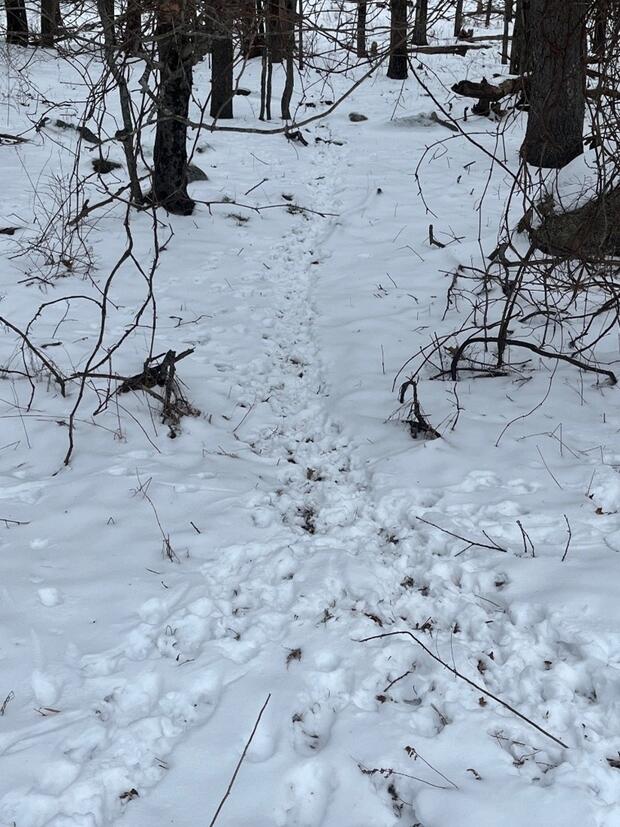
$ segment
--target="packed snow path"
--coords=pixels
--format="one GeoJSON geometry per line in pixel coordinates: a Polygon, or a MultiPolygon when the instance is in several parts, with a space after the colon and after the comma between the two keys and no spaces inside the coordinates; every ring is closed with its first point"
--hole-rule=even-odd
{"type": "MultiPolygon", "coordinates": [[[[22,656],[23,679],[0,720],[0,823],[18,827],[191,826],[210,822],[267,695],[272,696],[217,824],[259,827],[446,827],[523,827],[524,822],[552,827],[618,827],[619,773],[605,761],[619,749],[618,628],[575,588],[598,574],[598,595],[610,550],[574,562],[568,585],[557,581],[561,509],[552,521],[545,516],[545,469],[513,467],[503,459],[477,457],[479,444],[459,445],[458,436],[428,444],[411,442],[406,427],[364,417],[385,405],[395,367],[391,360],[379,392],[366,382],[363,363],[374,352],[373,381],[380,372],[378,330],[390,340],[389,321],[412,315],[415,304],[403,297],[412,290],[426,312],[443,287],[427,275],[438,270],[431,253],[407,289],[386,257],[368,282],[366,239],[373,226],[390,245],[402,226],[389,223],[403,197],[409,236],[424,237],[424,210],[402,186],[396,136],[388,147],[341,118],[348,145],[317,143],[302,159],[261,152],[272,176],[283,162],[281,187],[309,210],[292,209],[289,224],[261,217],[235,228],[238,256],[223,244],[207,254],[197,245],[186,250],[182,273],[169,261],[159,306],[172,311],[175,292],[191,280],[193,293],[178,313],[199,319],[181,341],[196,347],[196,373],[187,381],[205,416],[157,454],[132,439],[114,445],[114,464],[104,465],[105,447],[91,470],[80,456],[48,496],[31,480],[2,489],[11,504],[40,504],[47,514],[68,501],[70,474],[81,474],[87,504],[75,503],[74,514],[96,516],[101,536],[75,538],[81,561],[96,547],[101,570],[72,602],[72,573],[31,576],[41,609],[32,613],[32,665],[22,656]],[[566,750],[452,675],[406,637],[360,642],[371,635],[412,629],[438,656],[568,744],[566,750]],[[140,531],[154,520],[139,493],[127,504],[130,492],[152,476],[149,490],[178,559],[162,560],[131,525],[138,510],[140,531]],[[417,518],[479,537],[481,529],[511,548],[509,553],[474,551],[458,555],[462,544],[417,518]],[[109,578],[131,585],[148,564],[148,575],[105,613],[109,578]],[[519,553],[518,519],[525,521],[542,547],[537,558],[519,553]],[[382,274],[389,269],[396,289],[383,322],[375,309],[392,290],[382,274]],[[84,629],[84,603],[90,600],[99,626],[84,629]],[[382,283],[362,308],[355,306],[379,277],[382,283]],[[42,637],[50,612],[57,612],[49,637],[42,637]],[[366,152],[378,173],[359,168],[366,152]]],[[[593,507],[574,528],[588,549],[600,549],[593,507]]],[[[34,555],[63,536],[37,537],[37,521],[18,536],[28,538],[34,555]]],[[[29,605],[17,585],[5,588],[5,602],[17,613],[29,605]]],[[[258,174],[241,163],[238,189],[258,174]]],[[[7,635],[13,647],[28,642],[22,628],[7,635]]],[[[179,245],[197,231],[175,224],[179,245]]],[[[330,126],[317,126],[311,136],[331,139],[330,126]]],[[[573,485],[575,501],[585,493],[580,477],[573,485]]],[[[406,345],[409,352],[421,343],[421,331],[406,345]]],[[[475,394],[463,391],[464,404],[474,406],[475,394]]]]}

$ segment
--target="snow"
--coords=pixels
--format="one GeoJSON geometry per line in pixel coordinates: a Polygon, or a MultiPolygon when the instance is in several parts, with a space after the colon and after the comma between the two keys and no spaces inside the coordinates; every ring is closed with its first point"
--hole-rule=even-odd
{"type": "MultiPolygon", "coordinates": [[[[196,160],[210,179],[190,185],[198,202],[232,199],[250,207],[281,206],[256,212],[231,203],[199,206],[191,219],[158,214],[160,239],[168,239],[155,279],[158,323],[154,353],[195,348],[177,367],[198,417],[186,417],[175,440],[160,423],[156,404],[143,394],[125,394],[94,417],[101,398],[89,385],[77,422],[75,453],[68,469],[62,465],[75,386],[66,399],[42,376],[29,410],[29,383],[11,375],[2,382],[1,517],[24,523],[2,526],[0,568],[0,720],[0,825],[23,827],[192,826],[213,818],[266,699],[271,696],[220,817],[219,827],[390,827],[394,825],[505,827],[620,827],[620,775],[607,761],[620,751],[620,672],[618,391],[572,366],[536,358],[505,376],[457,382],[431,380],[434,368],[420,374],[421,405],[442,439],[412,440],[392,387],[402,365],[431,341],[459,327],[469,311],[464,295],[446,311],[446,293],[456,266],[477,266],[496,246],[511,176],[476,147],[428,118],[431,103],[415,79],[394,83],[380,70],[331,115],[306,128],[307,148],[273,136],[213,132],[196,160]],[[451,668],[442,667],[408,636],[364,639],[401,629],[410,631],[451,668]],[[567,746],[563,747],[484,693],[492,693],[567,746]],[[289,211],[283,192],[307,210],[289,211]],[[445,248],[429,244],[429,223],[445,248]],[[454,668],[485,691],[455,678],[454,668]],[[369,118],[353,124],[352,110],[369,118]]],[[[93,216],[88,237],[97,266],[89,278],[73,273],[44,289],[24,283],[25,260],[12,258],[14,241],[1,235],[1,315],[25,326],[42,301],[97,292],[123,248],[122,207],[93,216]]],[[[77,135],[61,130],[0,151],[3,222],[33,228],[37,182],[72,168],[77,135]]],[[[78,77],[43,51],[27,57],[12,49],[10,68],[1,80],[8,132],[25,128],[47,99],[78,97],[78,77]],[[25,97],[26,76],[41,97],[25,97]]],[[[67,371],[84,363],[98,330],[91,302],[73,300],[49,307],[34,325],[34,340],[67,371]]],[[[447,90],[455,80],[501,71],[497,52],[427,58],[421,73],[442,104],[463,107],[447,90]]],[[[128,265],[115,285],[107,342],[126,330],[144,296],[144,280],[128,265]]],[[[122,376],[140,371],[151,334],[139,327],[114,359],[122,376]]],[[[240,124],[257,127],[258,67],[252,62],[242,79],[253,95],[234,101],[240,124]]],[[[151,217],[144,212],[131,218],[138,260],[148,268],[153,248],[151,217]]],[[[517,114],[502,130],[502,151],[515,172],[525,116],[517,114]]],[[[471,116],[460,124],[491,152],[497,144],[497,124],[471,116]]],[[[2,365],[21,368],[14,337],[3,335],[2,365]]],[[[328,92],[312,74],[305,93],[318,103],[328,92]]],[[[334,96],[348,88],[354,72],[331,78],[334,96]]],[[[617,363],[617,342],[605,341],[601,358],[617,363]]],[[[208,66],[196,67],[196,90],[207,90],[208,66]]]]}

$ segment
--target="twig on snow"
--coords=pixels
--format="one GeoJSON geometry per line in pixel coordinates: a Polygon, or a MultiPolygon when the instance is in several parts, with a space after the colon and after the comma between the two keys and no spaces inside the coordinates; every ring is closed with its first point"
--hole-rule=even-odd
{"type": "Polygon", "coordinates": [[[224,804],[229,796],[239,771],[244,760],[247,752],[257,730],[264,712],[271,698],[271,693],[269,693],[256,719],[254,726],[232,775],[227,788],[208,827],[213,827],[222,809],[224,804]]]}
{"type": "Polygon", "coordinates": [[[431,526],[448,535],[467,543],[468,544],[465,548],[458,552],[455,556],[459,556],[470,548],[475,547],[499,551],[507,554],[507,549],[502,547],[495,543],[489,535],[483,530],[482,534],[491,542],[488,544],[482,543],[469,539],[441,527],[423,518],[416,516],[417,520],[431,526]]]}
{"type": "Polygon", "coordinates": [[[572,537],[572,532],[570,524],[566,514],[563,514],[564,518],[566,522],[568,535],[566,544],[564,552],[561,561],[564,562],[567,556],[572,537]]]}
{"type": "Polygon", "coordinates": [[[451,666],[430,650],[427,646],[408,630],[399,630],[371,636],[357,641],[363,643],[373,640],[400,635],[406,635],[410,637],[434,660],[449,671],[458,678],[462,680],[482,694],[492,699],[545,736],[563,748],[568,749],[568,745],[536,723],[525,715],[503,700],[467,677],[451,666]]]}

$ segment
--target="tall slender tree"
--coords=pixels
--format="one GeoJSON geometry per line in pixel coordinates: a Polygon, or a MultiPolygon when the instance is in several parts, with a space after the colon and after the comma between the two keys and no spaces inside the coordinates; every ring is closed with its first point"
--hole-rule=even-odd
{"type": "Polygon", "coordinates": [[[367,56],[366,37],[367,0],[358,0],[357,5],[356,38],[356,53],[358,58],[363,58],[367,56]]]}
{"type": "Polygon", "coordinates": [[[528,120],[526,134],[521,150],[522,157],[530,164],[548,168],[561,168],[583,152],[583,128],[585,112],[586,64],[586,15],[589,4],[588,0],[531,0],[528,17],[527,37],[531,70],[528,120]]]}
{"type": "Polygon", "coordinates": [[[390,52],[387,76],[393,79],[406,79],[408,75],[407,44],[407,4],[406,0],[391,0],[390,5],[391,16],[390,35],[390,52]]]}
{"type": "Polygon", "coordinates": [[[219,119],[228,119],[233,118],[233,71],[234,61],[233,28],[233,10],[228,0],[212,0],[209,5],[212,17],[211,30],[212,43],[211,54],[212,63],[211,82],[211,94],[210,111],[211,117],[219,119]]]}
{"type": "Polygon", "coordinates": [[[195,205],[187,192],[187,122],[192,86],[192,71],[193,55],[191,35],[193,17],[188,0],[159,0],[156,10],[156,38],[159,56],[160,76],[157,103],[157,120],[154,153],[153,180],[153,196],[155,202],[162,205],[171,213],[182,215],[190,215],[195,205]]]}
{"type": "Polygon", "coordinates": [[[295,25],[296,0],[285,0],[285,4],[282,13],[282,26],[285,37],[285,51],[284,60],[286,72],[285,83],[281,100],[281,115],[284,120],[291,120],[290,104],[294,87],[294,73],[295,25]]]}
{"type": "Polygon", "coordinates": [[[416,45],[428,45],[427,32],[428,8],[428,0],[417,0],[415,10],[414,26],[413,30],[412,43],[416,45]]]}

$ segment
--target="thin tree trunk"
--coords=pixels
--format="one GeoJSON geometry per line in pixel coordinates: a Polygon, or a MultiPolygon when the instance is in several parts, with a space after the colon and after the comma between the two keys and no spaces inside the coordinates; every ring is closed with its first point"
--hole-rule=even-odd
{"type": "Polygon", "coordinates": [[[406,79],[408,75],[407,48],[407,5],[406,0],[391,0],[390,6],[391,10],[390,53],[387,76],[393,79],[406,79]]]}
{"type": "Polygon", "coordinates": [[[594,55],[600,60],[605,59],[606,45],[606,24],[609,11],[607,0],[596,0],[594,13],[593,40],[592,46],[594,55]]]}
{"type": "Polygon", "coordinates": [[[487,3],[485,17],[485,27],[488,28],[490,27],[491,20],[493,9],[493,0],[487,0],[487,3]]]}
{"type": "Polygon", "coordinates": [[[294,52],[295,40],[294,19],[296,0],[285,0],[285,5],[282,23],[284,38],[285,36],[285,58],[286,74],[285,83],[281,100],[281,116],[283,120],[291,120],[290,104],[294,87],[294,52]]]}
{"type": "Polygon", "coordinates": [[[26,11],[25,0],[5,0],[5,4],[7,27],[7,33],[6,37],[7,43],[16,45],[27,46],[29,32],[26,11]]]}
{"type": "Polygon", "coordinates": [[[531,74],[528,119],[526,134],[521,150],[522,157],[532,165],[548,168],[561,168],[583,152],[583,128],[585,112],[586,64],[586,47],[585,26],[588,0],[530,0],[528,37],[532,70],[531,74]]]}
{"type": "Polygon", "coordinates": [[[41,46],[46,48],[53,47],[55,38],[57,34],[57,25],[59,14],[59,5],[58,0],[41,0],[41,15],[40,22],[41,36],[40,40],[41,46]]]}
{"type": "Polygon", "coordinates": [[[367,0],[358,0],[357,7],[356,40],[356,51],[358,59],[367,57],[366,38],[367,0]]]}
{"type": "Polygon", "coordinates": [[[192,87],[192,68],[193,56],[190,32],[191,17],[188,0],[160,0],[157,9],[156,36],[158,48],[160,71],[156,135],[154,148],[153,193],[155,203],[160,204],[173,214],[189,215],[193,212],[194,202],[187,194],[187,120],[192,87]]]}
{"type": "Polygon", "coordinates": [[[233,79],[234,51],[232,31],[232,14],[226,0],[219,0],[212,4],[214,15],[214,25],[211,55],[212,60],[210,113],[212,118],[223,119],[233,119],[233,79]]]}
{"type": "Polygon", "coordinates": [[[412,41],[413,45],[428,45],[427,32],[428,6],[428,0],[417,0],[416,5],[414,27],[412,41]]]}
{"type": "Polygon", "coordinates": [[[501,61],[503,65],[507,65],[509,61],[510,33],[510,23],[512,16],[512,4],[513,0],[505,0],[504,16],[503,21],[502,50],[502,56],[501,61]]]}
{"type": "Polygon", "coordinates": [[[529,51],[527,41],[527,36],[529,27],[529,23],[528,19],[529,13],[530,0],[516,0],[515,18],[513,30],[513,34],[509,69],[510,73],[518,75],[527,71],[528,63],[528,55],[529,51]]]}
{"type": "Polygon", "coordinates": [[[304,9],[303,0],[299,0],[298,32],[298,65],[300,70],[303,70],[305,61],[304,60],[303,26],[304,18],[304,9]]]}
{"type": "Polygon", "coordinates": [[[457,37],[459,36],[463,27],[463,0],[456,0],[455,10],[454,31],[454,36],[457,37]]]}
{"type": "Polygon", "coordinates": [[[142,204],[143,198],[137,168],[136,158],[137,154],[135,144],[138,139],[135,135],[134,122],[131,105],[131,96],[123,70],[118,61],[115,47],[114,20],[110,13],[110,4],[105,0],[98,0],[97,9],[102,23],[103,35],[103,53],[107,68],[114,79],[118,92],[122,119],[123,129],[118,131],[117,135],[123,147],[130,183],[130,190],[131,200],[134,205],[142,204]]]}

